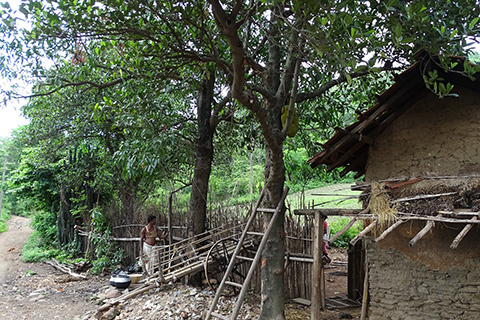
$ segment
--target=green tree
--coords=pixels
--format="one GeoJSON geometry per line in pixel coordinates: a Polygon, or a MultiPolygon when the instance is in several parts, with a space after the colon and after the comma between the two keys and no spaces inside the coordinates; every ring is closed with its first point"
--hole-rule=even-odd
{"type": "MultiPolygon", "coordinates": [[[[74,61],[83,63],[91,57],[116,45],[123,58],[106,60],[102,70],[106,72],[96,87],[142,80],[153,88],[177,78],[177,83],[186,83],[192,74],[204,74],[205,63],[214,62],[218,72],[216,86],[230,88],[232,97],[241,105],[249,110],[259,124],[265,144],[265,180],[266,196],[264,206],[273,207],[280,198],[285,181],[284,146],[295,112],[301,114],[301,109],[315,106],[307,101],[315,100],[332,88],[342,83],[351,84],[352,79],[401,67],[409,63],[414,52],[419,49],[443,54],[445,67],[449,65],[448,54],[462,54],[468,38],[478,35],[478,19],[480,7],[476,1],[466,0],[461,3],[450,1],[356,1],[352,0],[332,1],[230,1],[208,0],[209,6],[193,1],[101,1],[86,1],[53,1],[43,4],[38,1],[28,1],[22,10],[34,16],[34,28],[25,34],[30,43],[23,52],[37,58],[40,52],[60,56],[66,51],[74,51],[74,61]],[[76,43],[100,38],[104,42],[83,53],[76,49],[76,43]],[[285,105],[290,105],[283,125],[282,116],[285,105]]],[[[282,224],[282,218],[276,224],[264,253],[262,273],[262,304],[261,319],[283,319],[283,282],[284,250],[282,224]]],[[[87,73],[90,65],[86,62],[82,72],[87,73]]],[[[71,86],[66,81],[56,87],[71,86]]]]}

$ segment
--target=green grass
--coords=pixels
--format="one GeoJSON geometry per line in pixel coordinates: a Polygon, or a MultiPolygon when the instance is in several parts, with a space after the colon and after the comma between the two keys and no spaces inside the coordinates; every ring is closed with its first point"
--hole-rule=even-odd
{"type": "MultiPolygon", "coordinates": [[[[341,209],[361,209],[361,203],[358,202],[359,191],[352,191],[351,187],[354,183],[344,183],[340,184],[334,184],[318,188],[305,191],[303,198],[301,193],[290,194],[287,198],[287,202],[292,211],[298,209],[340,208],[341,209]]],[[[335,247],[348,247],[349,241],[355,237],[363,228],[363,223],[358,221],[346,232],[342,235],[331,245],[335,247]]],[[[340,230],[350,221],[351,217],[329,216],[327,220],[331,237],[340,230]]]]}
{"type": "Polygon", "coordinates": [[[302,194],[299,192],[291,194],[287,196],[287,201],[291,206],[292,210],[310,208],[331,208],[354,209],[360,209],[361,205],[358,201],[359,191],[352,191],[350,187],[354,184],[352,183],[343,183],[341,184],[335,184],[322,187],[305,191],[302,200],[302,194]]]}
{"type": "Polygon", "coordinates": [[[42,244],[43,241],[41,236],[38,231],[34,231],[29,237],[26,242],[22,250],[22,261],[27,262],[41,262],[53,258],[59,254],[60,250],[56,249],[45,249],[42,244]]]}
{"type": "Polygon", "coordinates": [[[0,233],[7,231],[7,221],[11,218],[10,214],[2,212],[0,219],[0,233]]]}

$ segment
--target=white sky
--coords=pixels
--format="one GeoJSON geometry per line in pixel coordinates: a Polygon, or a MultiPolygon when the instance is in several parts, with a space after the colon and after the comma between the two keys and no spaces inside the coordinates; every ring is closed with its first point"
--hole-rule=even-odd
{"type": "Polygon", "coordinates": [[[12,103],[8,103],[8,105],[0,107],[0,138],[3,138],[11,136],[12,130],[20,126],[28,123],[28,120],[23,117],[21,113],[19,105],[12,103]]]}

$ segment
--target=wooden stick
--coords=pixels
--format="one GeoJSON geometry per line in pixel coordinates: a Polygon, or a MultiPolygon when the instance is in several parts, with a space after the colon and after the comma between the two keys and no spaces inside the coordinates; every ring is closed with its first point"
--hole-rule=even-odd
{"type": "Polygon", "coordinates": [[[84,279],[88,278],[84,275],[78,274],[72,271],[71,270],[71,269],[65,266],[60,264],[56,259],[51,259],[55,262],[53,263],[49,261],[45,261],[45,263],[59,270],[64,273],[68,274],[73,277],[77,279],[84,279]]]}
{"type": "Polygon", "coordinates": [[[110,302],[103,305],[97,309],[100,312],[106,310],[122,301],[127,300],[139,294],[147,291],[156,287],[157,287],[157,284],[152,284],[148,285],[144,285],[132,291],[121,296],[110,302]]]}
{"type": "Polygon", "coordinates": [[[353,224],[359,219],[356,217],[354,217],[339,231],[332,236],[329,240],[329,243],[333,243],[336,240],[353,226],[353,224]]]}
{"type": "Polygon", "coordinates": [[[455,209],[452,211],[438,211],[436,212],[443,215],[458,216],[474,216],[479,214],[479,212],[469,211],[467,210],[469,209],[455,209]]]}
{"type": "Polygon", "coordinates": [[[368,304],[369,274],[368,262],[368,258],[366,255],[365,260],[365,267],[364,286],[363,291],[362,304],[360,320],[365,320],[367,315],[368,308],[368,304]]]}
{"type": "Polygon", "coordinates": [[[424,228],[409,242],[409,246],[412,247],[424,236],[431,230],[434,226],[435,225],[433,220],[428,220],[424,228]]]}
{"type": "Polygon", "coordinates": [[[383,232],[379,237],[374,240],[376,242],[377,242],[383,239],[391,232],[400,225],[407,221],[409,219],[404,219],[406,220],[399,220],[397,221],[383,232]]]}
{"type": "Polygon", "coordinates": [[[321,319],[321,313],[325,308],[325,291],[323,259],[323,233],[325,217],[319,213],[316,213],[313,234],[314,241],[313,246],[313,255],[314,257],[312,271],[311,317],[311,319],[321,319]]]}
{"type": "MultiPolygon", "coordinates": [[[[456,249],[458,246],[460,242],[470,230],[473,226],[473,224],[467,224],[463,229],[457,236],[453,241],[450,246],[451,249],[456,249]]],[[[471,218],[472,221],[478,220],[478,215],[471,218]]]]}
{"type": "Polygon", "coordinates": [[[458,193],[456,192],[451,192],[447,193],[435,194],[429,195],[431,194],[425,195],[419,195],[412,197],[402,198],[396,199],[392,202],[401,202],[415,200],[423,199],[434,198],[444,196],[454,195],[458,193]]]}
{"type": "Polygon", "coordinates": [[[427,216],[415,215],[403,213],[397,213],[400,218],[407,217],[412,220],[418,220],[431,221],[440,222],[457,223],[461,223],[463,224],[468,223],[479,224],[480,220],[473,221],[471,220],[452,218],[446,218],[441,216],[441,214],[440,214],[436,216],[427,216]]]}
{"type": "Polygon", "coordinates": [[[351,245],[355,245],[356,241],[357,243],[359,239],[360,239],[366,234],[372,230],[375,226],[377,222],[376,220],[372,222],[362,231],[353,239],[350,242],[351,245]]]}

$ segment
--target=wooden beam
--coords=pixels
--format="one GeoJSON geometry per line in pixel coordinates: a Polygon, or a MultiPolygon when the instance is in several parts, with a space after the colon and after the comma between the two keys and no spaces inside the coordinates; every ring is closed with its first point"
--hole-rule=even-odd
{"type": "Polygon", "coordinates": [[[363,210],[359,209],[334,209],[320,208],[318,209],[306,209],[294,210],[294,214],[297,215],[315,215],[317,212],[323,215],[330,216],[334,216],[341,215],[339,216],[347,215],[345,216],[351,215],[355,215],[368,212],[368,211],[363,210]]]}
{"type": "Polygon", "coordinates": [[[362,238],[362,237],[373,229],[377,223],[376,219],[375,221],[372,222],[363,230],[353,239],[350,242],[351,245],[355,245],[356,242],[362,238]]]}
{"type": "Polygon", "coordinates": [[[433,221],[437,222],[454,223],[460,223],[464,224],[467,223],[480,224],[480,220],[475,221],[463,219],[442,217],[441,214],[440,214],[436,216],[428,216],[416,215],[405,213],[400,213],[400,212],[396,214],[399,218],[404,219],[408,218],[412,220],[433,221]]]}
{"type": "MultiPolygon", "coordinates": [[[[467,224],[463,229],[457,236],[453,241],[450,246],[451,249],[456,249],[461,241],[470,230],[473,226],[473,224],[467,224]]],[[[478,214],[477,216],[473,216],[470,221],[474,221],[478,220],[478,214]]]]}
{"type": "Polygon", "coordinates": [[[365,266],[364,285],[363,289],[362,306],[361,311],[360,320],[365,320],[367,319],[368,307],[368,299],[369,279],[369,273],[368,260],[368,256],[366,256],[365,259],[365,266]]]}
{"type": "Polygon", "coordinates": [[[383,232],[379,237],[375,239],[375,242],[377,242],[383,239],[391,232],[400,225],[404,223],[404,222],[408,220],[409,219],[404,219],[406,220],[399,220],[397,221],[383,232]]]}
{"type": "MultiPolygon", "coordinates": [[[[409,242],[409,246],[412,247],[431,230],[434,226],[435,225],[433,220],[428,220],[424,228],[409,242]]],[[[438,218],[441,215],[437,215],[438,218]]]]}
{"type": "Polygon", "coordinates": [[[313,254],[314,258],[312,272],[312,285],[311,308],[311,319],[321,319],[322,317],[321,311],[325,310],[325,282],[323,262],[323,237],[325,217],[318,211],[315,215],[313,238],[314,236],[313,254]]]}
{"type": "Polygon", "coordinates": [[[454,195],[458,193],[456,192],[447,192],[449,193],[432,194],[422,195],[418,195],[413,197],[409,197],[396,199],[392,202],[402,202],[414,200],[425,199],[440,197],[445,196],[454,195]]]}
{"type": "Polygon", "coordinates": [[[332,236],[329,240],[329,243],[332,243],[342,235],[353,226],[353,224],[359,219],[356,217],[354,217],[339,231],[332,236]]]}

